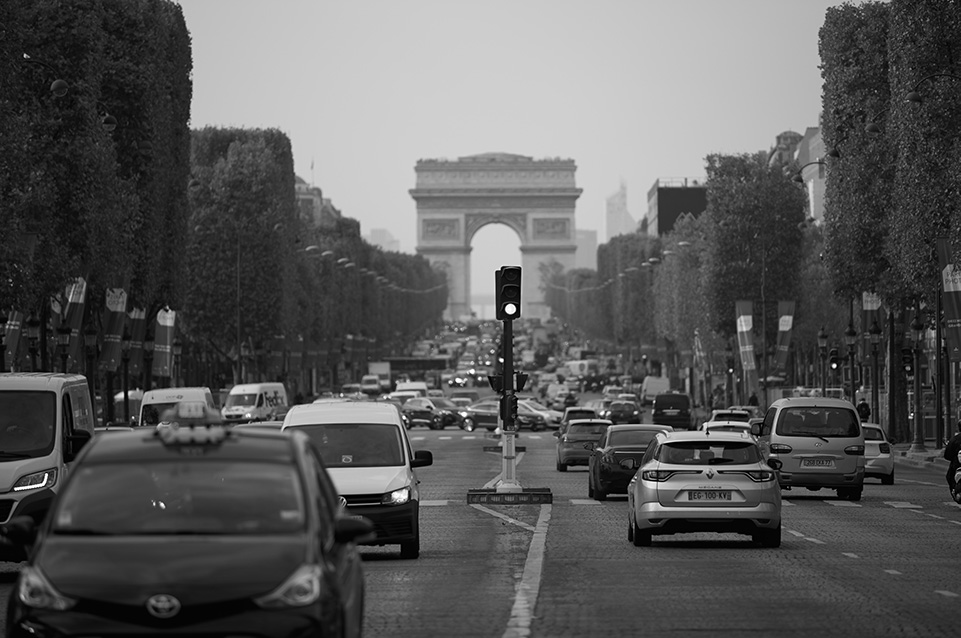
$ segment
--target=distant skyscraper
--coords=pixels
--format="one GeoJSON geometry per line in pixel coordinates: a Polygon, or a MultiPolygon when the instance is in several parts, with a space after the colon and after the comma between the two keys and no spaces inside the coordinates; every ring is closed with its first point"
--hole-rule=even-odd
{"type": "Polygon", "coordinates": [[[373,245],[378,246],[386,251],[400,252],[400,243],[388,230],[379,228],[373,228],[370,232],[367,238],[368,242],[373,245]]]}
{"type": "Polygon", "coordinates": [[[626,185],[622,182],[618,191],[607,198],[606,221],[607,241],[618,235],[633,233],[636,231],[636,222],[629,212],[627,206],[627,198],[626,185]]]}
{"type": "Polygon", "coordinates": [[[596,230],[576,229],[576,243],[575,268],[596,270],[597,266],[597,248],[598,246],[596,230]]]}

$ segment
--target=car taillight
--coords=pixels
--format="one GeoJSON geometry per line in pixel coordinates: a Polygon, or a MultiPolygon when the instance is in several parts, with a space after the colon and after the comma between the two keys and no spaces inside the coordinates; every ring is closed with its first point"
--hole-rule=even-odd
{"type": "Polygon", "coordinates": [[[757,470],[755,471],[748,471],[744,473],[755,482],[763,482],[772,481],[776,478],[775,472],[768,470],[757,470]]]}
{"type": "Polygon", "coordinates": [[[642,479],[657,482],[665,481],[674,476],[674,475],[689,474],[701,474],[700,470],[646,470],[641,475],[642,479]]]}
{"type": "Polygon", "coordinates": [[[891,449],[889,444],[887,443],[881,443],[879,446],[879,452],[885,454],[889,454],[891,449]]]}
{"type": "Polygon", "coordinates": [[[853,445],[845,447],[844,452],[849,455],[859,455],[863,456],[865,448],[864,445],[853,445]]]}
{"type": "Polygon", "coordinates": [[[770,445],[770,452],[773,454],[785,454],[790,453],[793,449],[788,445],[775,443],[770,445]]]}

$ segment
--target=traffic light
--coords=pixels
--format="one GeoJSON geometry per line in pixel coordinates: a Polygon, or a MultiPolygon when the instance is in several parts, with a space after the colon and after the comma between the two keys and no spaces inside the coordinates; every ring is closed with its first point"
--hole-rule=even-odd
{"type": "Polygon", "coordinates": [[[913,376],[913,369],[914,359],[912,350],[909,348],[902,348],[901,353],[902,364],[908,377],[913,376]]]}
{"type": "Polygon", "coordinates": [[[496,320],[511,320],[519,318],[521,314],[521,266],[504,266],[495,272],[496,320]]]}
{"type": "Polygon", "coordinates": [[[516,395],[512,394],[501,397],[500,401],[501,417],[503,424],[506,430],[510,423],[516,430],[518,407],[518,399],[516,395]]]}
{"type": "Polygon", "coordinates": [[[829,355],[829,362],[831,370],[836,370],[840,364],[839,353],[837,348],[831,348],[829,355]]]}
{"type": "Polygon", "coordinates": [[[730,374],[734,374],[735,370],[734,371],[735,362],[733,357],[728,357],[727,360],[727,373],[730,374]]]}

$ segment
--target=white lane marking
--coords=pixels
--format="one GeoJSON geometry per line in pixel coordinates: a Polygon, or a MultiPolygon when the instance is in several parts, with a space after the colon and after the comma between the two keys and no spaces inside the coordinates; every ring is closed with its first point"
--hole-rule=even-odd
{"type": "Polygon", "coordinates": [[[805,540],[809,541],[816,544],[826,544],[825,542],[818,539],[809,537],[805,537],[805,540]]]}
{"type": "Polygon", "coordinates": [[[944,517],[934,514],[927,513],[926,515],[933,518],[937,519],[944,520],[944,517]]]}
{"type": "Polygon", "coordinates": [[[885,504],[895,508],[909,509],[922,508],[923,506],[909,502],[903,501],[884,501],[885,504]]]}
{"type": "Polygon", "coordinates": [[[454,437],[450,436],[439,436],[438,439],[441,440],[450,440],[454,437]]]}
{"type": "Polygon", "coordinates": [[[948,501],[950,502],[945,502],[942,504],[946,505],[951,506],[955,508],[961,509],[961,504],[957,503],[953,501],[948,501]]]}
{"type": "Polygon", "coordinates": [[[446,506],[449,504],[449,500],[423,500],[418,504],[421,506],[431,507],[436,506],[446,506]]]}
{"type": "Polygon", "coordinates": [[[859,557],[857,554],[848,552],[842,552],[842,555],[853,559],[858,559],[859,557]]]}
{"type": "Polygon", "coordinates": [[[409,437],[411,441],[417,441],[426,440],[426,437],[422,436],[411,436],[413,437],[409,437]]]}
{"type": "Polygon", "coordinates": [[[888,570],[883,570],[887,573],[893,575],[902,575],[902,572],[901,572],[897,570],[890,569],[886,569],[888,570]]]}
{"type": "Polygon", "coordinates": [[[507,627],[502,638],[522,638],[531,636],[531,625],[541,579],[547,534],[551,513],[552,506],[548,504],[540,505],[540,511],[525,563],[523,575],[516,591],[515,597],[507,627]]]}
{"type": "Polygon", "coordinates": [[[787,530],[788,532],[789,533],[797,537],[798,537],[802,538],[806,536],[802,533],[794,530],[787,530]]]}
{"type": "MultiPolygon", "coordinates": [[[[483,488],[484,489],[495,487],[497,483],[501,481],[503,470],[498,474],[484,485],[483,488]]],[[[525,454],[525,452],[520,452],[516,454],[516,464],[519,465],[525,454]]]]}
{"type": "Polygon", "coordinates": [[[934,594],[936,593],[945,597],[956,598],[960,596],[959,594],[951,591],[945,590],[935,590],[934,594]]]}
{"type": "Polygon", "coordinates": [[[473,435],[466,435],[462,437],[465,440],[473,440],[478,438],[477,436],[473,435]]]}
{"type": "Polygon", "coordinates": [[[952,520],[948,521],[954,524],[961,525],[961,521],[952,520]]]}
{"type": "Polygon", "coordinates": [[[600,505],[601,503],[593,499],[570,499],[570,503],[573,505],[600,505]]]}
{"type": "Polygon", "coordinates": [[[535,527],[521,521],[519,521],[499,512],[497,512],[479,504],[471,504],[470,507],[501,519],[506,522],[523,528],[534,533],[535,527]]]}
{"type": "Polygon", "coordinates": [[[527,436],[527,438],[534,439],[539,439],[543,438],[542,435],[536,434],[532,434],[527,436]]]}
{"type": "Polygon", "coordinates": [[[825,502],[833,506],[838,507],[862,507],[862,505],[860,504],[848,501],[831,501],[829,500],[825,502]]]}

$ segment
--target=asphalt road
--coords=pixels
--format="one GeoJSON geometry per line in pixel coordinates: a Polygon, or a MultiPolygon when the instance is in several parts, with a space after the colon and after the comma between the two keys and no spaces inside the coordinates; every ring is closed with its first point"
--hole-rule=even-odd
{"type": "MultiPolygon", "coordinates": [[[[870,479],[860,503],[843,502],[826,492],[785,492],[782,547],[775,549],[758,548],[743,536],[699,534],[655,538],[652,548],[636,548],[627,539],[627,497],[613,496],[603,504],[587,499],[587,470],[574,467],[564,474],[555,471],[555,440],[549,432],[522,433],[517,443],[527,449],[518,457],[517,476],[523,487],[549,487],[553,495],[552,505],[467,505],[467,490],[487,486],[502,470],[501,454],[483,450],[496,442],[482,432],[411,430],[413,449],[431,449],[436,463],[419,471],[422,494],[420,559],[400,560],[397,547],[362,547],[367,586],[365,635],[378,637],[523,636],[546,637],[617,636],[958,636],[961,629],[961,509],[949,501],[941,470],[898,465],[896,485],[886,486],[870,479]]],[[[4,606],[11,586],[7,577],[0,585],[0,605],[4,606]]]]}

